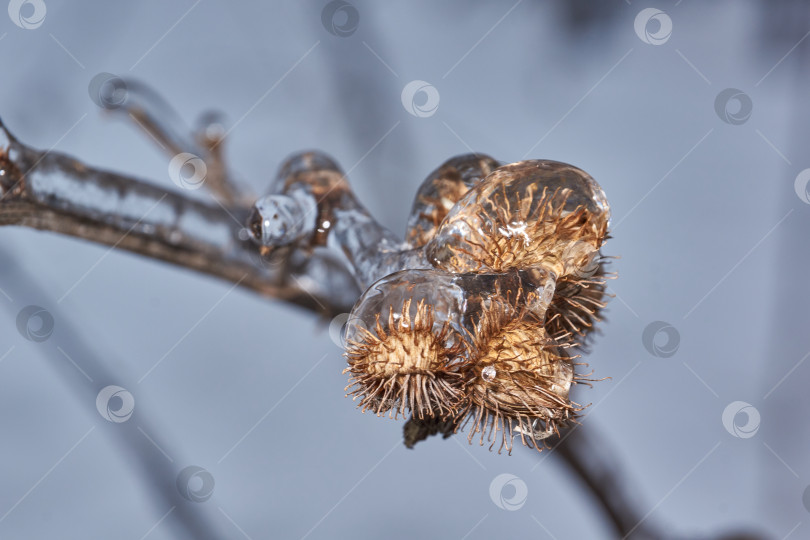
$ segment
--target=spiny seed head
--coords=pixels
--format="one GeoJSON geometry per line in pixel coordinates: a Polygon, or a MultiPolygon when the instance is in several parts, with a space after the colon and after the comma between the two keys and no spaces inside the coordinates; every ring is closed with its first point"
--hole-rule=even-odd
{"type": "Polygon", "coordinates": [[[591,275],[568,275],[558,281],[554,296],[548,311],[545,325],[549,335],[555,337],[570,335],[575,336],[584,343],[594,329],[596,323],[602,320],[600,314],[606,306],[606,280],[615,278],[615,274],[606,271],[606,257],[600,256],[596,268],[591,275]]]}
{"type": "Polygon", "coordinates": [[[507,165],[497,169],[463,197],[450,212],[427,247],[428,258],[434,266],[454,273],[475,272],[502,272],[510,269],[540,266],[553,271],[558,277],[591,269],[606,235],[610,211],[600,186],[584,171],[563,163],[538,160],[530,160],[507,165]]]}
{"type": "Polygon", "coordinates": [[[411,317],[411,299],[403,303],[401,313],[395,314],[392,306],[387,314],[377,314],[375,330],[359,329],[360,340],[349,340],[346,353],[349,366],[345,371],[351,374],[349,393],[359,399],[363,411],[372,410],[378,415],[388,413],[395,418],[409,410],[419,419],[450,414],[450,405],[459,400],[462,389],[460,370],[465,346],[462,340],[452,337],[449,322],[435,329],[433,308],[422,299],[416,306],[415,315],[411,317]]]}
{"type": "Polygon", "coordinates": [[[466,423],[472,423],[468,437],[470,443],[478,432],[482,445],[485,438],[491,442],[490,450],[500,441],[499,452],[505,447],[510,453],[515,434],[519,434],[524,445],[541,449],[537,441],[559,431],[559,426],[574,418],[579,407],[568,398],[571,386],[576,380],[573,359],[565,352],[571,343],[559,343],[549,337],[541,323],[525,312],[515,314],[513,309],[496,304],[483,313],[477,329],[475,360],[464,368],[465,387],[464,404],[456,408],[468,417],[466,423]]]}

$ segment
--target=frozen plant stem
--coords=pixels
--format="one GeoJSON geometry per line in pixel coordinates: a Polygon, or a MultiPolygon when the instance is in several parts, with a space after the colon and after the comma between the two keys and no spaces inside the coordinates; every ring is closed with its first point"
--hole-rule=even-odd
{"type": "Polygon", "coordinates": [[[362,291],[381,278],[398,270],[430,267],[421,250],[412,250],[393,233],[381,225],[356,198],[338,165],[326,155],[314,151],[293,156],[282,166],[269,194],[255,203],[249,222],[249,229],[258,243],[270,250],[287,245],[324,246],[343,255],[362,291]]]}
{"type": "Polygon", "coordinates": [[[190,154],[203,160],[206,166],[204,187],[213,193],[229,206],[237,202],[248,204],[253,202],[234,181],[227,168],[223,153],[225,129],[217,113],[208,113],[201,116],[194,130],[190,129],[171,106],[152,88],[136,80],[124,80],[114,76],[100,74],[96,83],[91,83],[91,92],[95,92],[98,104],[113,114],[121,117],[145,131],[150,138],[168,157],[172,158],[180,154],[190,154]]]}
{"type": "Polygon", "coordinates": [[[289,254],[287,264],[272,264],[258,255],[255,247],[242,233],[244,222],[250,210],[248,206],[210,204],[186,194],[167,190],[147,182],[90,167],[66,155],[34,150],[17,141],[5,127],[0,123],[0,225],[18,225],[70,235],[134,252],[228,280],[275,298],[328,315],[347,311],[359,292],[348,272],[328,254],[289,254]],[[307,290],[302,289],[300,283],[306,284],[307,290]]]}

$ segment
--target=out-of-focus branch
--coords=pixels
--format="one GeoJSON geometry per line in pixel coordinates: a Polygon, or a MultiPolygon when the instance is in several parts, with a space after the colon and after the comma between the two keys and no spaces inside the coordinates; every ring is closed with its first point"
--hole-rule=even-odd
{"type": "Polygon", "coordinates": [[[37,151],[22,144],[0,123],[0,225],[18,225],[56,232],[127,250],[234,282],[269,296],[327,315],[348,311],[360,292],[346,268],[331,255],[317,250],[312,253],[287,252],[284,257],[268,260],[260,256],[257,248],[242,231],[250,208],[242,205],[211,204],[182,193],[168,191],[150,183],[129,177],[92,168],[68,156],[54,152],[37,151]]]}
{"type": "Polygon", "coordinates": [[[170,106],[158,92],[140,81],[128,79],[124,80],[112,75],[101,73],[91,82],[91,94],[95,102],[112,113],[123,117],[143,129],[165,154],[172,158],[184,153],[202,159],[206,166],[205,183],[203,187],[213,193],[229,206],[237,203],[252,204],[254,198],[247,197],[243,189],[235,183],[225,162],[222,143],[225,136],[225,130],[219,114],[211,112],[202,115],[194,129],[188,127],[174,108],[170,106]]]}
{"type": "MultiPolygon", "coordinates": [[[[159,441],[162,451],[168,451],[178,460],[187,458],[187,450],[173,441],[171,434],[141,410],[136,420],[104,426],[93,407],[100,387],[127,378],[119,362],[110,362],[109,354],[102,355],[82,338],[83,333],[73,325],[72,318],[62,311],[58,303],[51,303],[48,308],[52,316],[59,321],[57,335],[62,353],[55,347],[44,347],[40,349],[51,367],[85,410],[89,411],[88,417],[94,418],[106,436],[116,443],[145,490],[151,495],[148,499],[156,516],[164,514],[170,507],[175,509],[167,523],[175,538],[202,540],[223,538],[226,532],[210,508],[184,500],[175,487],[179,466],[164,457],[144,433],[159,441]],[[81,371],[66,362],[63,353],[81,360],[81,371]]],[[[22,297],[35,298],[43,295],[35,278],[27,274],[12,260],[2,265],[3,280],[8,280],[22,297]]],[[[10,254],[0,246],[0,260],[6,260],[10,254]]]]}
{"type": "Polygon", "coordinates": [[[601,509],[617,538],[632,540],[658,540],[687,538],[713,540],[764,540],[768,537],[755,532],[743,530],[705,535],[688,534],[689,525],[679,525],[675,531],[661,528],[653,522],[649,514],[642,515],[639,510],[639,501],[627,477],[612,448],[590,427],[577,424],[562,433],[556,441],[549,441],[551,455],[557,456],[582,483],[595,502],[601,509]]]}
{"type": "Polygon", "coordinates": [[[653,528],[638,511],[636,502],[630,492],[621,469],[615,461],[609,449],[595,441],[595,436],[590,429],[577,424],[562,433],[558,440],[550,443],[552,455],[558,456],[581,481],[603,511],[618,537],[622,538],[643,539],[661,539],[666,536],[653,528]]]}

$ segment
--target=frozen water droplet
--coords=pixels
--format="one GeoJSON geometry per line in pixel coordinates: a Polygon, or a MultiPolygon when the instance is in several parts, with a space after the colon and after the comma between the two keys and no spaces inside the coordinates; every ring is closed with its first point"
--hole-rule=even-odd
{"type": "Polygon", "coordinates": [[[497,373],[495,367],[490,365],[483,368],[481,375],[482,379],[487,382],[493,381],[497,373]]]}

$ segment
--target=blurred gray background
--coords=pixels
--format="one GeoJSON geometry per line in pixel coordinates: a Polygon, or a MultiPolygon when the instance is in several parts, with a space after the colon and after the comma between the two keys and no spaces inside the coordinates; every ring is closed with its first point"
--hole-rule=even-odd
{"type": "MultiPolygon", "coordinates": [[[[567,161],[589,171],[604,187],[613,208],[613,235],[603,251],[620,256],[606,320],[587,360],[602,382],[578,390],[577,400],[592,404],[583,423],[603,435],[606,452],[614,452],[641,511],[650,521],[689,537],[746,529],[781,538],[810,538],[810,516],[802,497],[810,481],[807,381],[810,377],[807,270],[810,209],[802,170],[809,168],[810,108],[807,102],[810,17],[804,2],[413,2],[385,5],[357,0],[335,13],[334,25],[345,28],[352,9],[360,17],[357,27],[336,36],[321,21],[326,2],[123,1],[46,2],[47,14],[38,28],[24,29],[0,16],[0,115],[12,131],[28,145],[70,153],[90,164],[170,184],[167,159],[139,129],[103,114],[88,96],[88,83],[100,71],[139,79],[158,89],[190,124],[207,109],[221,110],[234,128],[226,143],[230,164],[244,184],[261,193],[289,152],[317,147],[341,161],[359,197],[385,225],[402,233],[415,189],[429,172],[449,157],[475,149],[507,162],[530,157],[567,161]],[[422,118],[403,107],[401,90],[413,80],[427,81],[439,92],[439,108],[422,118]],[[674,327],[644,345],[643,331],[656,320],[674,327]],[[727,87],[738,97],[715,103],[727,87]]],[[[174,267],[65,237],[18,228],[2,228],[0,240],[0,538],[183,538],[192,536],[179,523],[191,521],[218,538],[486,538],[525,535],[536,538],[610,538],[612,533],[580,484],[555,458],[518,448],[510,458],[467,443],[465,436],[428,441],[409,451],[401,443],[402,422],[360,414],[344,396],[341,350],[325,324],[307,313],[174,267]],[[96,394],[107,385],[120,385],[135,397],[134,414],[124,423],[107,422],[96,410],[96,394]],[[54,334],[42,343],[27,341],[16,329],[17,312],[34,303],[54,313],[54,334]],[[195,503],[177,496],[175,477],[187,466],[203,467],[216,482],[211,499],[195,503]],[[490,483],[503,472],[516,475],[529,491],[519,511],[502,510],[490,498],[490,483]]]]}

